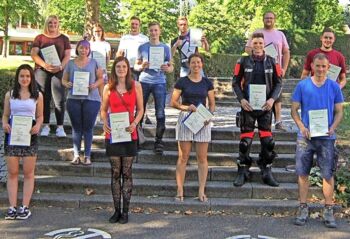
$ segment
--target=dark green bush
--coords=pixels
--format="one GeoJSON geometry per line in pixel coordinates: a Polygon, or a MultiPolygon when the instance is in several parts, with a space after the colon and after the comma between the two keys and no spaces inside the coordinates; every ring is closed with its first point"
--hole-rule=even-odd
{"type": "Polygon", "coordinates": [[[2,116],[4,101],[4,97],[7,91],[8,91],[13,87],[13,83],[15,76],[15,70],[0,70],[0,105],[1,103],[0,112],[2,116]]]}

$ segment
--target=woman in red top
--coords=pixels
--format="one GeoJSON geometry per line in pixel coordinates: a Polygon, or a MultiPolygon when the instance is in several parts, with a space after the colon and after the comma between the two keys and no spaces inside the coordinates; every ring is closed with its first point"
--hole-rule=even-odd
{"type": "Polygon", "coordinates": [[[104,87],[101,111],[101,117],[104,123],[103,128],[106,134],[106,154],[109,156],[112,169],[112,175],[111,186],[114,204],[115,208],[115,212],[109,220],[112,224],[118,222],[123,224],[128,222],[128,212],[132,189],[132,163],[134,158],[137,154],[137,132],[136,128],[142,118],[144,110],[143,107],[143,100],[142,89],[140,83],[133,80],[129,63],[126,57],[116,57],[111,70],[111,77],[108,84],[104,87]],[[129,122],[130,124],[125,130],[131,134],[131,141],[115,143],[111,143],[110,137],[111,129],[109,123],[108,113],[119,113],[122,112],[129,112],[129,122]],[[123,198],[123,208],[121,214],[121,194],[123,198]],[[122,179],[123,183],[121,186],[121,177],[122,179]],[[134,118],[135,112],[136,109],[136,115],[134,118]]]}

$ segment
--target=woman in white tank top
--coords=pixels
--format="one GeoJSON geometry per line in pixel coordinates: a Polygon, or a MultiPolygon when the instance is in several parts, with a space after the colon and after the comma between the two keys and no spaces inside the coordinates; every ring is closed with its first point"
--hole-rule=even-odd
{"type": "Polygon", "coordinates": [[[10,206],[4,219],[26,219],[30,217],[31,213],[29,209],[29,205],[32,195],[34,187],[34,172],[38,148],[38,142],[37,135],[43,122],[43,95],[38,91],[34,76],[34,72],[31,66],[26,64],[23,64],[17,68],[13,90],[6,93],[4,103],[4,111],[2,119],[2,123],[5,134],[5,153],[8,171],[8,175],[7,188],[10,206]],[[26,146],[11,145],[10,141],[11,125],[9,122],[12,116],[28,116],[32,117],[32,127],[30,131],[31,136],[30,145],[26,146]],[[19,163],[21,157],[23,160],[23,168],[24,180],[22,205],[17,209],[17,205],[18,179],[19,163]]]}

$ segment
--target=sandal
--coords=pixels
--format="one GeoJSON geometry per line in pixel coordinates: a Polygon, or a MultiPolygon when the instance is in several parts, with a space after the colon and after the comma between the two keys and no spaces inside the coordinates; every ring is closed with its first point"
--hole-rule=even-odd
{"type": "Polygon", "coordinates": [[[72,165],[79,165],[80,163],[80,157],[78,156],[76,157],[74,157],[74,158],[71,162],[72,165]]]}
{"type": "Polygon", "coordinates": [[[174,198],[176,202],[183,202],[184,200],[184,196],[180,195],[176,195],[175,198],[174,198]]]}
{"type": "Polygon", "coordinates": [[[87,166],[91,165],[91,161],[90,157],[85,156],[84,159],[85,160],[81,163],[86,166],[87,166]]]}

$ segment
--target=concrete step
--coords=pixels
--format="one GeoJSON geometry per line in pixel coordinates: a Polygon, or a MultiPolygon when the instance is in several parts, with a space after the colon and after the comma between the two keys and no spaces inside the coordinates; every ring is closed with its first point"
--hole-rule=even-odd
{"type": "MultiPolygon", "coordinates": [[[[77,176],[106,177],[111,177],[111,167],[109,162],[95,162],[90,166],[79,165],[75,166],[71,165],[70,162],[58,161],[47,161],[39,160],[36,165],[36,175],[65,176],[77,176]]],[[[133,167],[133,179],[165,179],[170,180],[175,179],[176,165],[152,164],[147,164],[134,162],[133,167]]],[[[207,181],[233,181],[237,174],[237,167],[233,166],[209,166],[207,181]]],[[[273,168],[274,176],[278,182],[285,183],[296,183],[296,177],[294,172],[288,172],[283,168],[273,168]]],[[[197,165],[188,165],[186,172],[186,180],[193,181],[198,181],[198,169],[197,165]]],[[[250,172],[251,170],[252,181],[260,181],[260,170],[256,167],[251,167],[250,172]]]]}
{"type": "MultiPolygon", "coordinates": [[[[260,182],[248,182],[241,187],[234,187],[232,181],[208,181],[206,185],[206,193],[208,197],[221,198],[231,198],[240,199],[244,198],[249,199],[289,199],[296,200],[298,197],[298,187],[296,183],[280,183],[280,187],[271,187],[260,182]]],[[[100,195],[110,195],[110,178],[92,177],[62,176],[37,175],[35,181],[35,191],[43,193],[63,193],[84,194],[86,189],[90,189],[94,190],[94,193],[100,195]]],[[[138,196],[149,196],[154,195],[168,197],[173,197],[176,193],[176,184],[175,180],[141,179],[133,179],[133,195],[138,196]]],[[[187,197],[196,197],[198,193],[198,181],[185,181],[184,194],[187,197]]],[[[311,196],[313,194],[319,197],[322,197],[322,189],[313,187],[309,191],[311,196]]],[[[22,179],[20,179],[20,188],[22,188],[22,179]]]]}
{"type": "MultiPolygon", "coordinates": [[[[212,140],[209,144],[208,148],[208,152],[238,152],[239,140],[212,140]]],[[[68,148],[72,147],[72,140],[70,135],[65,138],[51,137],[43,137],[39,138],[39,145],[46,146],[56,146],[58,145],[62,148],[68,148]]],[[[296,143],[295,141],[276,141],[275,146],[275,152],[285,154],[295,153],[296,143]]],[[[178,147],[177,141],[173,138],[164,138],[163,141],[165,150],[177,151],[178,147]]],[[[94,148],[105,148],[105,140],[104,136],[94,136],[92,146],[94,148]]],[[[142,145],[142,149],[150,150],[154,148],[154,138],[146,137],[146,142],[142,145]]],[[[251,152],[254,153],[260,152],[260,141],[253,141],[251,148],[251,152]]],[[[195,148],[195,144],[193,144],[192,149],[193,151],[195,148]]]]}
{"type": "MultiPolygon", "coordinates": [[[[138,196],[132,195],[131,200],[130,208],[138,210],[142,209],[147,210],[151,209],[161,212],[167,212],[178,211],[183,212],[190,210],[193,212],[206,212],[211,211],[216,212],[220,211],[222,212],[248,214],[252,215],[257,214],[268,214],[288,212],[291,213],[295,213],[299,204],[297,200],[285,200],[263,199],[243,199],[221,198],[216,198],[210,197],[206,203],[203,203],[192,197],[185,197],[184,202],[175,201],[173,196],[167,197],[162,197],[154,195],[146,196],[138,196]]],[[[108,195],[91,195],[89,196],[82,194],[48,193],[34,193],[31,202],[32,206],[43,207],[51,207],[53,206],[67,208],[87,208],[91,209],[100,208],[108,208],[113,207],[113,203],[111,193],[108,195]]],[[[323,205],[316,203],[309,203],[309,207],[311,212],[319,211],[323,205]]],[[[0,192],[0,202],[3,205],[7,205],[8,201],[6,192],[0,192]]],[[[22,193],[19,194],[19,199],[22,199],[22,193]]],[[[341,207],[337,207],[338,211],[341,207]]],[[[109,218],[107,214],[105,218],[109,218]]]]}
{"type": "MultiPolygon", "coordinates": [[[[237,101],[227,102],[223,101],[222,103],[222,101],[218,101],[217,103],[216,101],[216,105],[222,107],[240,107],[240,103],[237,101]]],[[[291,103],[286,102],[282,102],[282,107],[286,109],[290,109],[291,107],[291,103]]]]}
{"type": "MultiPolygon", "coordinates": [[[[149,164],[157,164],[176,165],[178,157],[178,151],[164,151],[163,155],[157,155],[151,150],[141,150],[136,158],[136,162],[140,163],[149,164]]],[[[38,161],[44,160],[59,161],[71,161],[73,158],[73,149],[69,148],[65,149],[49,147],[40,147],[38,155],[38,161]]],[[[236,166],[236,160],[238,156],[238,152],[234,153],[228,153],[208,152],[208,164],[211,166],[236,166]]],[[[295,154],[279,154],[273,165],[276,167],[280,167],[284,168],[288,165],[295,164],[295,154]]],[[[105,150],[93,148],[91,156],[93,162],[109,162],[108,158],[105,154],[105,150]]],[[[197,164],[195,152],[192,151],[188,163],[189,165],[193,164],[197,164]]],[[[253,153],[250,155],[255,162],[258,158],[258,153],[253,153]]]]}
{"type": "MultiPolygon", "coordinates": [[[[220,121],[219,117],[217,120],[214,120],[214,126],[211,131],[211,136],[213,140],[240,140],[240,130],[238,127],[228,126],[224,128],[220,128],[215,126],[216,121],[220,121]]],[[[273,129],[273,136],[276,141],[296,141],[297,136],[296,132],[290,131],[292,132],[284,132],[273,129]]],[[[145,137],[155,137],[156,129],[155,125],[143,125],[145,137]]],[[[164,138],[175,138],[175,125],[167,125],[167,127],[164,134],[164,138]]],[[[99,136],[104,136],[102,125],[99,124],[94,127],[94,135],[99,136]]],[[[72,130],[71,125],[65,125],[65,130],[67,134],[71,134],[72,130]]],[[[254,140],[259,140],[258,133],[257,131],[255,134],[254,140]]],[[[56,138],[52,135],[48,137],[56,138]]],[[[43,140],[46,139],[42,136],[43,140]]],[[[233,119],[233,114],[232,117],[233,119]]]]}

